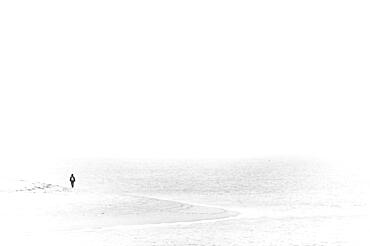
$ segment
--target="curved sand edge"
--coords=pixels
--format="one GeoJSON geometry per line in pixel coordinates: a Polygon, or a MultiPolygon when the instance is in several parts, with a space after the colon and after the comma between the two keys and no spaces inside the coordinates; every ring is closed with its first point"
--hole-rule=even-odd
{"type": "Polygon", "coordinates": [[[32,184],[24,182],[25,188],[18,187],[11,192],[0,192],[0,196],[4,198],[3,211],[7,215],[3,221],[4,225],[10,221],[16,221],[23,226],[16,229],[27,232],[38,231],[53,231],[94,230],[117,229],[125,227],[160,226],[172,224],[184,224],[215,221],[231,218],[239,215],[239,213],[224,208],[154,197],[138,194],[125,194],[119,195],[95,193],[70,189],[49,184],[37,183],[32,184]]]}
{"type": "Polygon", "coordinates": [[[147,223],[142,223],[122,224],[118,225],[99,228],[101,230],[121,229],[132,228],[141,228],[157,226],[183,225],[187,225],[197,223],[203,223],[219,221],[226,220],[240,216],[242,214],[239,212],[230,210],[226,208],[218,206],[212,206],[204,204],[190,202],[170,199],[153,196],[144,195],[135,193],[129,193],[128,196],[148,199],[160,201],[164,202],[175,203],[181,204],[182,210],[177,212],[176,216],[172,218],[167,216],[160,221],[150,221],[151,219],[148,220],[147,223]],[[187,217],[182,216],[182,214],[186,214],[187,217]]]}

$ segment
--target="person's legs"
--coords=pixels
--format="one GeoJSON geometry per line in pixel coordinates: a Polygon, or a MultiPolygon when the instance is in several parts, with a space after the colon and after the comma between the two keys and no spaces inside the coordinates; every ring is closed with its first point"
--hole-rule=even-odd
{"type": "Polygon", "coordinates": [[[72,188],[74,188],[74,182],[72,180],[71,183],[72,188]]]}

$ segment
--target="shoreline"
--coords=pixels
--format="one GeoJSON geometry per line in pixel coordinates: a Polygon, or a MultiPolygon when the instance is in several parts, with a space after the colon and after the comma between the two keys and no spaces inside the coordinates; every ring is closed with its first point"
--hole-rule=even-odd
{"type": "Polygon", "coordinates": [[[7,187],[6,191],[0,192],[0,196],[4,199],[3,210],[0,214],[6,215],[0,224],[7,230],[13,231],[17,229],[5,226],[12,221],[16,221],[23,225],[19,230],[27,233],[37,231],[76,231],[108,230],[112,229],[175,225],[182,225],[194,223],[203,223],[228,219],[237,217],[241,213],[221,207],[186,202],[133,193],[119,194],[104,194],[78,190],[56,185],[39,182],[31,182],[16,180],[14,188],[7,187]]]}

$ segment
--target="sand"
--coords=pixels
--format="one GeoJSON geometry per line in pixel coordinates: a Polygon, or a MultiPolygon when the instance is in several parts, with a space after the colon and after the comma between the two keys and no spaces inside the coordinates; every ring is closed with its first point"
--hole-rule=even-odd
{"type": "MultiPolygon", "coordinates": [[[[137,194],[125,194],[121,195],[109,194],[104,194],[96,192],[81,191],[77,188],[73,188],[38,182],[29,182],[22,180],[2,182],[0,191],[1,209],[0,214],[1,218],[0,228],[8,242],[18,245],[25,243],[50,244],[61,244],[74,242],[78,239],[82,232],[86,233],[107,230],[118,230],[123,231],[138,227],[193,223],[204,221],[220,220],[235,217],[239,213],[222,208],[176,201],[144,196],[137,194]]],[[[86,244],[86,234],[83,240],[86,244]]]]}

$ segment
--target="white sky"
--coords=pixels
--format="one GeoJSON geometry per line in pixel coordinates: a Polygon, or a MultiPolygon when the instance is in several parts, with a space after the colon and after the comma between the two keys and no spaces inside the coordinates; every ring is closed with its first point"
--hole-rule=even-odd
{"type": "Polygon", "coordinates": [[[370,58],[370,6],[368,1],[191,1],[83,1],[79,0],[53,1],[5,1],[0,2],[0,164],[9,167],[15,164],[30,166],[40,163],[54,164],[61,160],[77,158],[246,158],[278,156],[338,160],[356,160],[366,162],[368,158],[370,137],[369,98],[370,58]]]}

